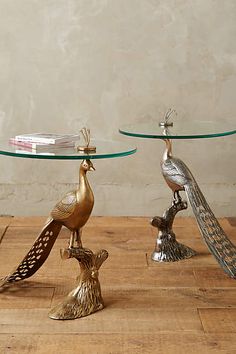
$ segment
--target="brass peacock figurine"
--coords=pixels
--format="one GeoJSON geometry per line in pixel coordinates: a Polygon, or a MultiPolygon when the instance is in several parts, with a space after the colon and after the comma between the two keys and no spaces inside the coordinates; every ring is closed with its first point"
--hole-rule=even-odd
{"type": "MultiPolygon", "coordinates": [[[[90,159],[84,159],[80,165],[79,176],[79,184],[77,189],[66,194],[55,206],[51,211],[50,216],[42,230],[31,248],[17,268],[0,282],[0,286],[16,282],[30,277],[41,267],[47,258],[58,236],[62,226],[67,227],[71,232],[68,248],[61,250],[61,257],[65,259],[74,257],[79,261],[81,272],[78,286],[68,295],[63,303],[58,305],[50,311],[49,316],[54,319],[73,319],[88,315],[103,308],[103,303],[98,275],[98,270],[108,256],[107,250],[102,250],[94,254],[91,250],[83,248],[81,240],[82,229],[89,218],[94,205],[94,196],[86,175],[88,171],[94,171],[95,169],[90,159]]],[[[84,137],[86,145],[77,148],[78,151],[82,151],[88,155],[90,151],[96,151],[96,147],[90,146],[90,129],[83,128],[81,131],[84,137]]]]}
{"type": "Polygon", "coordinates": [[[29,251],[15,270],[1,281],[0,285],[2,286],[6,284],[16,282],[31,277],[43,264],[47,258],[57,238],[62,227],[63,226],[67,227],[71,232],[69,244],[69,248],[78,247],[82,247],[81,236],[83,226],[85,225],[92,211],[94,203],[94,198],[93,193],[86,176],[86,172],[96,170],[90,160],[83,160],[80,166],[79,175],[79,185],[77,189],[66,194],[55,206],[52,210],[50,216],[42,230],[29,251]]]}

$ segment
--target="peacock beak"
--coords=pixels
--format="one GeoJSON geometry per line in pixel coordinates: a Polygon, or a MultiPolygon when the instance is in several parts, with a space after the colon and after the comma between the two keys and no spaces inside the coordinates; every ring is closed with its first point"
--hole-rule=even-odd
{"type": "Polygon", "coordinates": [[[92,164],[89,168],[89,171],[95,171],[95,168],[92,164]]]}

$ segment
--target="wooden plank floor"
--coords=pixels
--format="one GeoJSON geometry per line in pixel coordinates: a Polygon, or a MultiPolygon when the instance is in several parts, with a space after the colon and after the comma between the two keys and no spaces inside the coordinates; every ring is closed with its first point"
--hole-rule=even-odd
{"type": "MultiPolygon", "coordinates": [[[[59,255],[59,250],[67,245],[69,234],[66,228],[62,230],[48,259],[40,270],[31,278],[0,291],[0,353],[54,353],[61,354],[80,353],[98,354],[117,353],[165,353],[194,353],[236,353],[236,281],[231,279],[220,269],[202,241],[193,218],[177,218],[175,222],[175,230],[178,240],[193,248],[198,252],[197,256],[188,260],[168,264],[151,262],[150,256],[155,244],[156,230],[150,226],[147,218],[129,217],[92,217],[85,228],[83,235],[84,246],[96,250],[103,248],[108,249],[109,257],[100,270],[100,279],[104,301],[106,305],[105,309],[85,318],[69,321],[54,321],[48,318],[47,314],[50,308],[61,300],[74,286],[78,268],[77,262],[73,259],[62,261],[59,255]]],[[[0,276],[4,276],[13,269],[27,252],[40,230],[45,218],[41,217],[21,218],[0,217],[0,276]]],[[[232,241],[236,243],[236,218],[226,218],[219,221],[232,241]]]]}

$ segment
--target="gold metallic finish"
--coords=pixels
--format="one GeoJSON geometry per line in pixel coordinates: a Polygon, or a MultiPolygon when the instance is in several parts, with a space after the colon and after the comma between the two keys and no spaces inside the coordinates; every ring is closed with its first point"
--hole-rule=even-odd
{"type": "Polygon", "coordinates": [[[59,203],[57,203],[51,212],[50,217],[31,248],[17,268],[6,277],[0,281],[0,286],[25,279],[31,276],[40,268],[47,258],[61,229],[62,226],[66,226],[71,232],[71,235],[68,247],[73,248],[76,243],[76,247],[82,247],[81,238],[82,228],[86,223],[92,211],[94,203],[94,198],[93,193],[86,176],[86,172],[96,170],[90,160],[83,160],[80,166],[79,175],[79,185],[77,189],[66,194],[59,203]]]}
{"type": "Polygon", "coordinates": [[[78,278],[78,284],[76,288],[72,290],[62,302],[50,310],[49,317],[53,319],[60,320],[76,319],[77,318],[89,315],[103,308],[104,304],[101,293],[100,283],[98,279],[99,269],[108,256],[108,252],[106,250],[102,250],[94,254],[90,249],[81,248],[75,247],[77,248],[69,248],[62,251],[62,254],[64,259],[73,257],[77,259],[80,265],[80,274],[78,278]]]}
{"type": "Polygon", "coordinates": [[[16,282],[30,277],[41,267],[46,260],[52,248],[61,229],[62,225],[57,223],[56,221],[50,219],[43,228],[30,250],[21,262],[9,275],[4,278],[0,280],[0,287],[10,283],[16,282]]]}
{"type": "Polygon", "coordinates": [[[86,153],[96,152],[96,147],[94,146],[78,146],[77,149],[79,151],[86,153]]]}
{"type": "Polygon", "coordinates": [[[90,146],[90,141],[91,137],[90,133],[90,129],[88,129],[84,127],[85,128],[82,128],[80,132],[81,132],[84,138],[86,146],[77,146],[77,150],[85,153],[96,152],[96,147],[94,146],[90,146]]]}
{"type": "Polygon", "coordinates": [[[86,175],[87,171],[94,171],[95,169],[91,161],[87,159],[82,161],[79,172],[79,185],[77,189],[66,194],[55,206],[52,211],[49,219],[29,251],[17,268],[0,282],[0,286],[25,279],[31,276],[40,268],[47,258],[62,227],[65,226],[71,231],[71,235],[68,248],[61,251],[61,258],[66,259],[73,257],[77,259],[80,265],[81,272],[78,279],[78,286],[72,291],[68,295],[65,300],[50,311],[49,317],[53,319],[73,319],[86,316],[103,308],[104,304],[101,293],[100,284],[98,278],[98,271],[102,264],[107,259],[108,255],[107,250],[102,250],[95,254],[90,250],[82,247],[81,236],[83,226],[85,225],[92,211],[94,203],[94,196],[86,175]]]}

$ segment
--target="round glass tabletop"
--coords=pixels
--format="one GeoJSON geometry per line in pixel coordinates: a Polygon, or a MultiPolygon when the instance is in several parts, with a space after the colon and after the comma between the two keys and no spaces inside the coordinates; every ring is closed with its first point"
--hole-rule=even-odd
{"type": "Polygon", "coordinates": [[[138,124],[124,126],[119,129],[119,132],[122,134],[135,137],[147,138],[166,139],[166,138],[173,139],[187,139],[206,138],[210,138],[224,136],[234,134],[236,133],[236,123],[227,123],[221,122],[203,121],[181,122],[175,121],[172,126],[171,126],[166,129],[158,124],[160,122],[152,123],[136,123],[138,124]]]}
{"type": "Polygon", "coordinates": [[[8,142],[0,141],[0,154],[9,156],[25,158],[46,159],[70,160],[95,159],[112,158],[126,156],[136,153],[136,147],[130,146],[129,144],[121,142],[113,141],[98,140],[94,141],[92,139],[90,146],[96,146],[96,152],[86,153],[78,151],[76,148],[57,148],[52,146],[46,150],[42,151],[35,151],[14,145],[12,145],[8,142]]]}

